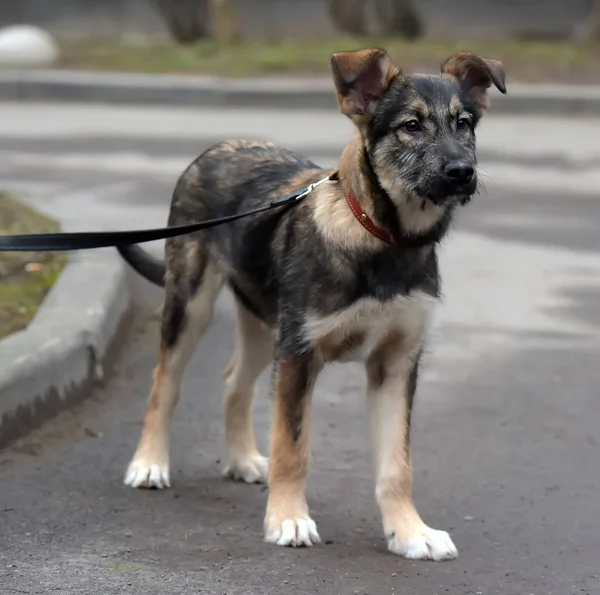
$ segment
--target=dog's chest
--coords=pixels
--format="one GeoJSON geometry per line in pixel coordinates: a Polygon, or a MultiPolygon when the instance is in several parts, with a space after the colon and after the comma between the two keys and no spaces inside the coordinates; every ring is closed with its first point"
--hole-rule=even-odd
{"type": "Polygon", "coordinates": [[[361,299],[349,307],[324,316],[312,314],[307,317],[304,326],[306,337],[325,361],[365,361],[381,345],[392,337],[398,338],[402,351],[411,352],[420,345],[431,321],[437,299],[421,291],[414,291],[407,295],[399,296],[389,300],[381,301],[370,298],[361,299]]]}

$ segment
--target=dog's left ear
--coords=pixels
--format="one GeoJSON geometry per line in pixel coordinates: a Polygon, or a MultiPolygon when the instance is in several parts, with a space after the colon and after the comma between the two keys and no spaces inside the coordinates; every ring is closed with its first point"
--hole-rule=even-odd
{"type": "Polygon", "coordinates": [[[377,103],[387,90],[391,83],[400,73],[399,69],[394,66],[387,53],[381,49],[367,49],[362,50],[334,53],[331,58],[331,67],[341,111],[358,124],[364,124],[372,117],[377,103]]]}
{"type": "Polygon", "coordinates": [[[489,106],[490,101],[488,91],[492,84],[502,93],[506,94],[505,80],[506,76],[503,64],[499,60],[484,59],[467,52],[460,52],[449,58],[442,66],[442,72],[456,77],[460,82],[474,97],[482,110],[486,110],[489,106]]]}

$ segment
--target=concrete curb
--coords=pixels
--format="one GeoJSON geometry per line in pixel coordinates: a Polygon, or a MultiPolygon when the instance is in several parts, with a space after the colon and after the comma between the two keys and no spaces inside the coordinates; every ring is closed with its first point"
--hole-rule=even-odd
{"type": "Polygon", "coordinates": [[[74,253],[33,320],[27,329],[0,341],[0,447],[25,434],[56,414],[89,395],[92,389],[102,381],[121,345],[128,325],[131,299],[124,263],[114,249],[105,249],[86,252],[74,253]]]}
{"type": "MultiPolygon", "coordinates": [[[[219,107],[246,107],[304,109],[338,109],[331,82],[328,78],[300,78],[221,79],[209,77],[86,72],[55,70],[0,71],[0,101],[39,101],[84,102],[119,104],[219,107]]],[[[525,113],[584,115],[600,115],[600,86],[572,86],[541,84],[513,84],[509,83],[509,93],[505,96],[495,92],[493,99],[494,113],[518,114],[525,113]]]]}

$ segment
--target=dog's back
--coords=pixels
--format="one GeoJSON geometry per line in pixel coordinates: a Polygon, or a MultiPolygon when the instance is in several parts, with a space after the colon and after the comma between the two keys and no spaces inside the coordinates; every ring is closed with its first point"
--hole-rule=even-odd
{"type": "MultiPolygon", "coordinates": [[[[281,193],[282,189],[293,183],[294,178],[308,170],[320,170],[318,166],[303,156],[270,142],[247,140],[231,140],[219,143],[207,149],[187,168],[178,181],[174,191],[169,219],[170,225],[183,223],[190,220],[190,214],[199,219],[220,217],[251,209],[267,203],[271,198],[281,193]]],[[[229,232],[236,227],[228,225],[216,228],[209,232],[220,231],[229,232]]],[[[270,215],[278,217],[274,211],[270,215]]]]}
{"type": "MultiPolygon", "coordinates": [[[[195,160],[181,176],[174,191],[168,225],[179,225],[202,220],[224,217],[252,210],[267,204],[273,199],[309,185],[328,174],[305,157],[272,143],[248,140],[234,140],[220,143],[208,149],[195,160]]],[[[306,207],[301,204],[293,208],[285,207],[274,209],[185,237],[168,240],[166,247],[167,261],[178,262],[181,276],[191,278],[202,274],[202,269],[210,263],[223,274],[223,280],[249,310],[271,325],[277,316],[277,276],[272,267],[279,262],[288,242],[301,230],[311,226],[306,207]]]]}

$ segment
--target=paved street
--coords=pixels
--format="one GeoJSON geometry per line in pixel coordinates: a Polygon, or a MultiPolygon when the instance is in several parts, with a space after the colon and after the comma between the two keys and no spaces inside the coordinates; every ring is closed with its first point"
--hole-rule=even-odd
{"type": "MultiPolygon", "coordinates": [[[[266,489],[221,480],[224,449],[221,404],[221,374],[233,347],[234,316],[229,295],[219,301],[213,323],[189,367],[174,425],[170,491],[135,491],[122,484],[123,473],[137,443],[158,344],[156,310],[161,292],[132,277],[141,309],[112,379],[85,402],[0,453],[0,594],[134,595],[141,594],[289,595],[314,592],[324,595],[600,595],[600,398],[600,201],[593,191],[599,187],[598,122],[538,119],[525,136],[526,119],[489,117],[480,139],[487,191],[460,218],[441,255],[445,297],[419,385],[414,423],[415,502],[428,525],[450,531],[461,555],[456,561],[442,563],[407,561],[386,553],[374,498],[362,369],[352,364],[332,366],[319,378],[315,398],[309,502],[324,543],[308,550],[281,549],[261,541],[266,489]]],[[[67,214],[85,229],[140,227],[165,224],[172,187],[180,170],[211,141],[241,135],[268,137],[301,149],[326,166],[333,164],[351,130],[341,116],[326,114],[178,111],[8,105],[0,122],[0,186],[22,193],[46,211],[67,214]]],[[[256,406],[257,437],[266,450],[270,408],[265,374],[256,406]]]]}

